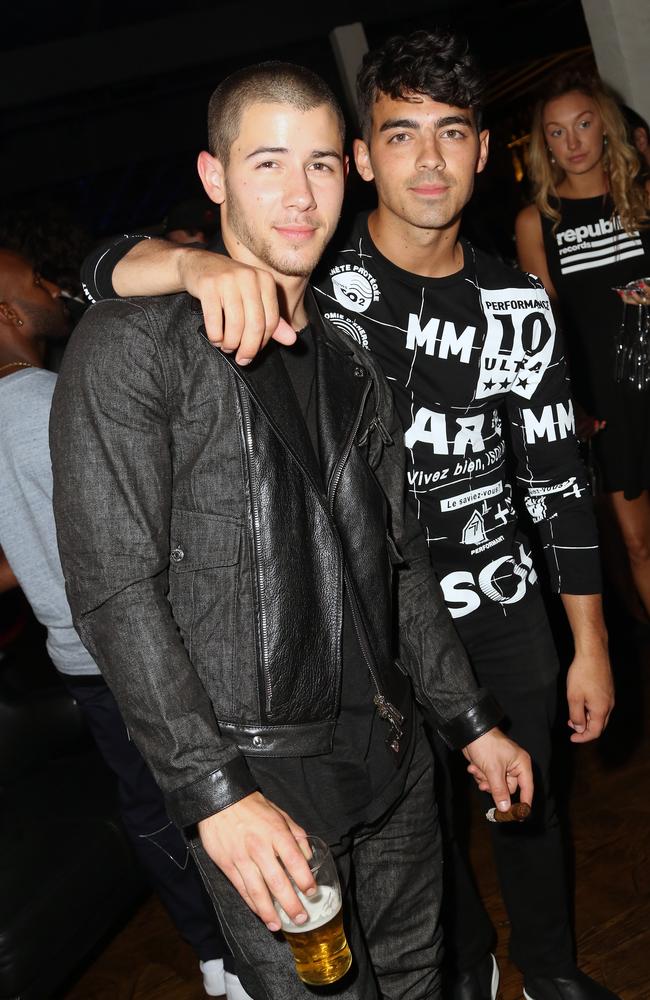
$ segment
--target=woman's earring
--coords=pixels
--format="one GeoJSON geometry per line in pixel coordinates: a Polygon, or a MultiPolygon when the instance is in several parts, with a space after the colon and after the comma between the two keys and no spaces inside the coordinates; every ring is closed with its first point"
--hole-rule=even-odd
{"type": "Polygon", "coordinates": [[[608,143],[608,137],[606,133],[604,133],[603,136],[603,147],[607,147],[608,143]]]}
{"type": "Polygon", "coordinates": [[[547,150],[549,158],[551,164],[555,164],[555,159],[550,148],[551,147],[547,147],[547,150]]]}

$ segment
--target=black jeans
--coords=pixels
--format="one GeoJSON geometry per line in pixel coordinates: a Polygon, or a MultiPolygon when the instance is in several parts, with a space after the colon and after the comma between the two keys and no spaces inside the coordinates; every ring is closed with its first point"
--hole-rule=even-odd
{"type": "Polygon", "coordinates": [[[289,947],[280,934],[273,935],[248,908],[229,881],[210,860],[198,840],[192,842],[192,848],[220,917],[226,938],[236,958],[239,978],[253,1000],[302,1000],[319,995],[348,1000],[438,1000],[440,994],[439,969],[441,954],[439,918],[442,861],[433,786],[433,760],[426,738],[420,730],[403,797],[386,818],[375,826],[360,829],[350,837],[350,849],[336,859],[344,892],[344,913],[346,932],[354,958],[352,969],[338,985],[313,991],[298,979],[289,947]]]}
{"type": "MultiPolygon", "coordinates": [[[[527,750],[533,759],[535,790],[532,819],[525,824],[483,825],[483,835],[491,836],[498,876],[511,927],[510,958],[529,978],[536,975],[561,976],[575,970],[573,937],[569,915],[565,848],[550,786],[553,726],[557,708],[557,657],[541,599],[526,612],[505,618],[505,631],[488,627],[469,641],[463,636],[478,680],[494,694],[505,712],[503,727],[509,736],[527,750]]],[[[466,775],[461,762],[451,758],[443,744],[434,737],[439,783],[438,791],[445,856],[445,875],[443,921],[446,954],[452,967],[462,971],[472,967],[494,946],[495,932],[476,889],[467,858],[463,803],[467,790],[466,775]]],[[[482,795],[484,810],[495,804],[489,796],[482,795]]]]}
{"type": "Polygon", "coordinates": [[[211,904],[189,852],[185,839],[167,815],[162,794],[145,762],[129,736],[112,693],[101,676],[80,679],[62,676],[67,688],[80,706],[96,743],[105,761],[117,777],[121,817],[124,827],[153,887],[168,911],[176,927],[203,961],[224,957],[228,952],[211,904]]]}

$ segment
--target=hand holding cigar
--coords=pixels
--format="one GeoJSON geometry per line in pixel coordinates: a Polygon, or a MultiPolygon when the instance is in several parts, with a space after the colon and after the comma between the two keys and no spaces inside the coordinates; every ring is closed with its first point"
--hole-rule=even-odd
{"type": "Polygon", "coordinates": [[[500,811],[494,806],[486,812],[486,818],[489,822],[496,823],[522,822],[528,819],[531,813],[531,807],[527,803],[521,802],[513,803],[509,809],[505,811],[500,811]]]}

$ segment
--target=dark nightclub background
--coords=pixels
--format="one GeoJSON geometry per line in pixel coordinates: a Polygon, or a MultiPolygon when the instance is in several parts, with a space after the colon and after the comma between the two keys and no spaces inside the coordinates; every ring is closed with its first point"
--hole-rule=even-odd
{"type": "MultiPolygon", "coordinates": [[[[475,241],[508,257],[512,254],[511,234],[514,215],[521,203],[526,131],[535,85],[561,62],[593,59],[580,0],[401,0],[331,0],[326,4],[299,5],[252,0],[246,4],[221,0],[185,0],[183,6],[170,0],[138,0],[129,4],[95,0],[73,0],[64,4],[14,4],[3,11],[0,76],[0,235],[29,239],[46,259],[45,227],[60,269],[68,256],[71,270],[87,242],[118,231],[156,225],[171,205],[200,193],[194,158],[205,141],[205,111],[209,94],[223,77],[241,65],[276,57],[310,65],[344,98],[328,36],[334,26],[362,21],[370,46],[395,33],[448,23],[467,32],[488,76],[487,111],[492,134],[491,163],[478,188],[477,205],[467,223],[475,241]]],[[[38,262],[47,271],[47,260],[38,262]]]]}

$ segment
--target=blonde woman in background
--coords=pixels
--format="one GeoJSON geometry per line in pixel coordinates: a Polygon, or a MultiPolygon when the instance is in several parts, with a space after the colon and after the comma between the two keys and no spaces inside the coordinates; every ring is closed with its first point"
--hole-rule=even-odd
{"type": "MultiPolygon", "coordinates": [[[[569,72],[555,78],[533,114],[529,165],[535,201],[520,213],[515,224],[520,267],[539,276],[561,314],[568,344],[579,437],[591,439],[600,486],[615,517],[625,545],[636,590],[647,616],[650,612],[650,387],[638,389],[626,378],[617,382],[617,347],[623,316],[622,300],[613,289],[650,275],[649,193],[638,181],[639,162],[635,150],[627,143],[625,121],[614,99],[608,94],[600,81],[569,72]]],[[[626,295],[628,316],[635,329],[649,323],[650,286],[642,281],[639,292],[626,295]]]]}

